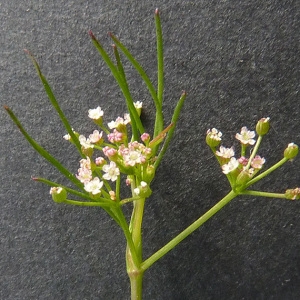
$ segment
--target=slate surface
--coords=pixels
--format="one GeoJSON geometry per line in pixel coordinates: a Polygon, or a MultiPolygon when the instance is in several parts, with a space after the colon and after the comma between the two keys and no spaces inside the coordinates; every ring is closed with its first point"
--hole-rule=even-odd
{"type": "MultiPolygon", "coordinates": [[[[224,146],[231,146],[236,132],[244,125],[253,128],[257,120],[264,116],[271,116],[272,128],[260,151],[270,165],[280,159],[284,148],[291,141],[300,144],[299,97],[300,68],[299,63],[300,1],[114,1],[2,0],[0,4],[1,37],[0,68],[1,103],[12,107],[31,135],[76,173],[78,158],[73,148],[62,140],[64,130],[46,97],[30,61],[22,51],[25,47],[35,54],[64,111],[78,131],[87,134],[94,128],[86,116],[87,109],[101,105],[110,121],[125,110],[122,97],[109,72],[91,44],[87,32],[90,28],[108,49],[111,43],[105,33],[112,30],[127,45],[146,69],[151,78],[155,78],[155,35],[153,12],[156,7],[160,7],[165,41],[166,85],[164,110],[167,122],[182,89],[188,91],[188,97],[179,122],[176,136],[153,185],[154,193],[147,203],[144,224],[144,256],[148,257],[218,201],[228,190],[228,186],[215,161],[205,144],[204,137],[207,129],[213,127],[221,129],[224,135],[224,146]]],[[[124,239],[120,231],[105,213],[95,208],[68,207],[51,202],[48,187],[31,181],[30,176],[40,176],[63,182],[62,176],[31,149],[5,113],[1,110],[0,182],[1,216],[0,298],[9,300],[28,299],[129,299],[129,289],[124,260],[124,239]]],[[[300,203],[273,199],[245,197],[236,199],[184,242],[146,272],[144,286],[144,299],[300,299],[300,203]]],[[[267,191],[283,191],[287,188],[299,186],[300,176],[300,159],[296,159],[256,186],[267,191]]],[[[151,124],[153,108],[147,93],[132,68],[126,67],[134,98],[145,103],[144,118],[147,124],[151,124]]]]}

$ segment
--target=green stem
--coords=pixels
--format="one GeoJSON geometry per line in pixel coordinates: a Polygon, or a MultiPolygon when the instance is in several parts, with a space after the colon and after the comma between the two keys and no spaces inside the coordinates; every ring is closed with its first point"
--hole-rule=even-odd
{"type": "Polygon", "coordinates": [[[141,264],[141,268],[144,272],[147,269],[154,263],[171,250],[184,239],[197,229],[204,223],[208,220],[222,208],[238,195],[238,194],[233,191],[229,193],[221,200],[214,206],[198,219],[168,243],[150,257],[141,264]]]}
{"type": "Polygon", "coordinates": [[[284,157],[278,162],[264,172],[259,175],[255,177],[246,184],[245,188],[246,188],[252,185],[258,181],[265,177],[278,168],[288,161],[290,159],[288,159],[284,157]]]}
{"type": "Polygon", "coordinates": [[[279,193],[264,192],[258,191],[249,190],[245,190],[245,191],[239,193],[242,195],[248,195],[264,197],[277,198],[279,198],[286,199],[285,194],[279,193]]]}
{"type": "MultiPolygon", "coordinates": [[[[128,244],[127,245],[126,257],[127,271],[128,275],[130,279],[131,287],[131,300],[138,300],[142,299],[142,280],[144,271],[140,268],[142,261],[142,223],[144,211],[145,198],[134,200],[133,205],[134,205],[133,209],[132,216],[129,228],[137,257],[135,260],[133,256],[132,250],[128,244]]],[[[135,183],[132,186],[132,190],[134,190],[135,183]]],[[[133,197],[137,196],[133,191],[133,197]]]]}
{"type": "Polygon", "coordinates": [[[142,298],[142,286],[143,276],[143,272],[138,272],[136,273],[131,275],[131,277],[129,274],[131,286],[131,300],[141,300],[142,298]]]}
{"type": "Polygon", "coordinates": [[[258,138],[258,139],[252,152],[247,165],[246,167],[248,170],[250,166],[252,161],[256,154],[261,143],[263,135],[262,137],[261,134],[258,138]]]}

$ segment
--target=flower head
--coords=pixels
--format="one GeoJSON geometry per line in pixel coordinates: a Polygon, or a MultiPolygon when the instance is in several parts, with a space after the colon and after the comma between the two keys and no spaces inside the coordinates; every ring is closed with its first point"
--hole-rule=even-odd
{"type": "Polygon", "coordinates": [[[216,151],[216,155],[224,158],[230,158],[234,156],[234,152],[233,147],[229,148],[223,147],[225,146],[220,146],[220,147],[219,151],[216,151]]]}
{"type": "Polygon", "coordinates": [[[253,131],[249,131],[246,126],[242,127],[240,134],[238,132],[235,137],[243,144],[248,145],[253,145],[255,144],[255,140],[253,139],[255,136],[255,132],[253,131]]]}
{"type": "Polygon", "coordinates": [[[102,134],[103,136],[103,132],[99,132],[98,130],[94,130],[92,134],[90,134],[88,139],[90,143],[94,143],[93,144],[97,143],[101,143],[103,141],[102,134]]]}
{"type": "Polygon", "coordinates": [[[238,161],[235,157],[231,157],[230,161],[226,164],[222,165],[222,169],[224,174],[228,174],[233,171],[239,166],[239,162],[238,161]]]}
{"type": "Polygon", "coordinates": [[[206,139],[206,143],[211,147],[216,147],[220,144],[221,140],[222,133],[215,128],[211,128],[213,129],[208,129],[207,132],[206,139]]]}
{"type": "Polygon", "coordinates": [[[251,164],[252,168],[257,169],[261,169],[264,163],[265,163],[265,159],[260,157],[261,156],[257,155],[252,159],[251,164]]]}
{"type": "Polygon", "coordinates": [[[129,114],[124,114],[124,118],[120,117],[119,117],[114,121],[109,122],[108,125],[109,128],[112,129],[116,128],[117,129],[121,131],[123,131],[122,129],[131,121],[130,118],[129,114]]]}
{"type": "Polygon", "coordinates": [[[94,147],[94,145],[92,145],[89,139],[87,139],[82,135],[79,136],[79,141],[81,145],[84,149],[89,149],[94,147]]]}
{"type": "Polygon", "coordinates": [[[120,171],[118,167],[117,167],[115,162],[111,161],[109,165],[108,164],[104,165],[102,169],[105,173],[103,176],[103,178],[107,180],[116,181],[119,175],[120,175],[120,171]]]}
{"type": "Polygon", "coordinates": [[[100,107],[98,105],[98,107],[94,109],[90,109],[88,110],[88,114],[89,118],[93,119],[94,120],[98,120],[102,119],[104,113],[100,107]]]}
{"type": "Polygon", "coordinates": [[[90,181],[84,184],[84,189],[88,192],[92,193],[94,195],[100,194],[101,193],[101,189],[103,185],[103,183],[97,176],[90,181]]]}

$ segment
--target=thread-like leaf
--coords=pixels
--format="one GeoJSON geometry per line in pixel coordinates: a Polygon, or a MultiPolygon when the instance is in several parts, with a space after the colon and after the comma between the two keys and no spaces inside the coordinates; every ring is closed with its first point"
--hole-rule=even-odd
{"type": "Polygon", "coordinates": [[[43,157],[47,160],[54,166],[67,178],[73,183],[81,189],[83,188],[83,184],[67,169],[57,160],[47,151],[32,138],[26,131],[23,127],[18,119],[14,114],[10,108],[6,106],[4,106],[5,110],[6,110],[13,121],[17,126],[25,138],[36,151],[43,157]]]}
{"type": "Polygon", "coordinates": [[[36,69],[38,75],[40,79],[43,84],[44,88],[53,107],[54,107],[58,114],[64,126],[74,142],[81,156],[84,157],[81,150],[81,146],[79,141],[77,137],[74,133],[71,126],[68,121],[60,107],[56,99],[48,82],[45,77],[42,73],[40,69],[39,65],[34,57],[29,51],[25,49],[24,51],[28,54],[32,61],[36,69]]]}
{"type": "Polygon", "coordinates": [[[154,165],[156,169],[158,167],[169,145],[174,133],[179,116],[183,105],[186,98],[186,93],[184,90],[174,110],[171,123],[173,124],[172,128],[169,131],[166,138],[163,146],[159,153],[159,154],[156,161],[154,165]]]}
{"type": "Polygon", "coordinates": [[[133,127],[133,131],[135,139],[137,139],[138,135],[135,128],[134,129],[134,125],[135,123],[138,130],[139,130],[140,134],[144,133],[144,129],[142,123],[138,114],[134,106],[134,104],[130,93],[128,88],[125,83],[122,76],[121,76],[119,71],[112,61],[109,56],[99,42],[91,31],[89,31],[89,34],[92,39],[92,41],[94,45],[111,71],[113,75],[120,87],[122,91],[125,98],[128,109],[132,120],[134,120],[133,127]]]}

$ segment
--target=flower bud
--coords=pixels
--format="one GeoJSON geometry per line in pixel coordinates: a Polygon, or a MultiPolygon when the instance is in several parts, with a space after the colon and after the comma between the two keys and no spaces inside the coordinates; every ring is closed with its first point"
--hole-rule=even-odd
{"type": "Polygon", "coordinates": [[[145,176],[143,176],[143,180],[149,183],[152,181],[155,175],[155,167],[153,165],[149,165],[146,167],[146,171],[143,175],[145,176]]]}
{"type": "Polygon", "coordinates": [[[134,189],[134,191],[136,195],[141,197],[142,198],[148,198],[152,193],[152,192],[149,186],[146,182],[142,181],[141,182],[139,187],[138,185],[138,187],[134,189]]]}
{"type": "Polygon", "coordinates": [[[237,177],[236,181],[236,185],[238,186],[242,186],[244,185],[251,179],[252,175],[250,170],[244,169],[244,171],[243,169],[237,177]]]}
{"type": "Polygon", "coordinates": [[[285,194],[285,198],[291,200],[296,200],[300,199],[300,188],[296,188],[294,189],[290,189],[286,190],[285,194]]]}
{"type": "Polygon", "coordinates": [[[142,111],[142,105],[143,103],[139,101],[138,101],[134,103],[135,108],[138,114],[138,116],[140,116],[142,111]]]}
{"type": "Polygon", "coordinates": [[[65,201],[67,197],[67,192],[64,188],[60,187],[51,187],[50,192],[51,196],[52,194],[53,201],[57,203],[61,203],[65,201]]]}
{"type": "Polygon", "coordinates": [[[206,138],[206,142],[209,147],[213,148],[217,147],[221,143],[221,139],[222,133],[215,128],[211,129],[210,128],[207,132],[206,138]]]}
{"type": "Polygon", "coordinates": [[[285,149],[284,153],[284,157],[288,159],[292,159],[297,156],[299,150],[297,145],[293,143],[290,143],[286,149],[285,149]]]}
{"type": "Polygon", "coordinates": [[[270,126],[269,122],[270,118],[268,116],[267,118],[263,118],[259,120],[256,126],[256,131],[259,136],[262,136],[268,133],[270,126]]]}

